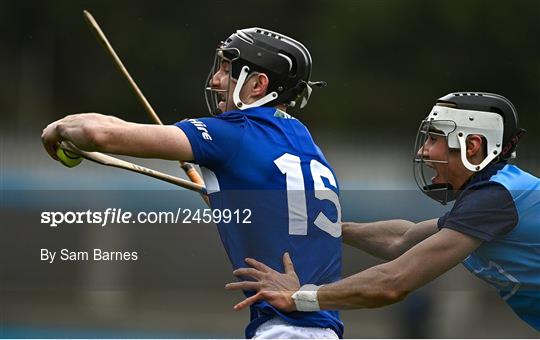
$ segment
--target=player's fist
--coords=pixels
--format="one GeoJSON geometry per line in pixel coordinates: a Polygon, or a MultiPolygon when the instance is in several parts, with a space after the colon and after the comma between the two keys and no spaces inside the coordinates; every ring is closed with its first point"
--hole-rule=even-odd
{"type": "Polygon", "coordinates": [[[57,131],[56,126],[58,121],[50,124],[44,129],[42,133],[41,138],[43,145],[49,156],[58,161],[60,160],[57,155],[56,150],[61,140],[61,137],[57,131]]]}

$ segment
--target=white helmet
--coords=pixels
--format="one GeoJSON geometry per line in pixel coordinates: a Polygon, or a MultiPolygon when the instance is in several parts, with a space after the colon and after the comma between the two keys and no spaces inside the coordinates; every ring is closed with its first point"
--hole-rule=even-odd
{"type": "Polygon", "coordinates": [[[477,92],[460,92],[449,94],[438,99],[428,116],[422,121],[417,136],[415,145],[414,172],[416,182],[420,189],[430,197],[444,204],[454,199],[453,190],[451,183],[429,184],[426,178],[426,163],[449,163],[445,160],[427,160],[416,153],[424,144],[428,135],[434,133],[446,138],[449,149],[459,150],[463,165],[472,172],[478,172],[494,161],[506,160],[515,157],[515,148],[519,139],[526,131],[517,127],[517,113],[512,103],[504,97],[496,94],[477,92]],[[481,163],[476,165],[469,162],[466,155],[466,140],[469,135],[481,135],[486,143],[487,154],[481,163]]]}

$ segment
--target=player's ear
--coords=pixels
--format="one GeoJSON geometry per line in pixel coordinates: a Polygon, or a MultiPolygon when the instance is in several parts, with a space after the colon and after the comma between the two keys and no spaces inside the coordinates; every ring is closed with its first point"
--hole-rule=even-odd
{"type": "Polygon", "coordinates": [[[252,87],[252,95],[255,96],[261,96],[261,97],[265,95],[268,88],[269,82],[268,76],[264,73],[259,73],[254,77],[254,81],[252,87]]]}
{"type": "Polygon", "coordinates": [[[481,155],[484,141],[483,141],[481,136],[479,135],[469,135],[466,142],[467,146],[467,155],[468,157],[472,157],[476,155],[481,155]]]}

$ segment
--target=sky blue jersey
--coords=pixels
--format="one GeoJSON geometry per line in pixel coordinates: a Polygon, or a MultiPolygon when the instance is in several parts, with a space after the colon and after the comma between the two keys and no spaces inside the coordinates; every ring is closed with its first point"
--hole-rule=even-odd
{"type": "MultiPolygon", "coordinates": [[[[289,114],[271,107],[259,107],[245,110],[229,111],[214,117],[186,120],[175,124],[185,132],[191,144],[194,156],[194,162],[200,165],[213,209],[240,211],[240,219],[233,218],[229,223],[220,222],[217,226],[222,242],[234,268],[247,267],[243,259],[250,257],[262,262],[283,273],[282,254],[287,251],[291,256],[301,283],[326,284],[339,280],[341,276],[341,209],[339,201],[339,186],[334,172],[304,125],[289,114]],[[245,219],[248,210],[251,216],[245,219]]],[[[331,328],[342,338],[343,326],[337,311],[304,312],[282,313],[263,300],[251,306],[251,321],[246,330],[246,337],[251,338],[259,325],[277,315],[292,325],[331,328]]],[[[248,297],[254,292],[245,292],[248,297]]]]}
{"type": "Polygon", "coordinates": [[[447,227],[484,240],[482,244],[462,262],[467,269],[496,288],[501,296],[511,307],[517,315],[534,328],[540,331],[540,179],[510,164],[498,163],[490,165],[484,170],[476,174],[457,199],[453,209],[448,213],[439,219],[439,227],[447,227]]]}

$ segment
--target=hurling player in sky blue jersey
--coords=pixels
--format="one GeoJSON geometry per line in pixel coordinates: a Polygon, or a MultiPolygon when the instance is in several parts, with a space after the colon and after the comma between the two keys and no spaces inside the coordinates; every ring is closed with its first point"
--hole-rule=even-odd
{"type": "MultiPolygon", "coordinates": [[[[246,258],[256,258],[282,270],[282,256],[285,252],[297,262],[297,275],[302,283],[327,284],[341,279],[341,210],[339,200],[339,186],[333,170],[303,124],[285,111],[292,107],[303,108],[308,102],[313,86],[325,86],[324,82],[310,82],[312,62],[309,52],[301,43],[285,35],[259,28],[238,30],[218,46],[213,67],[207,79],[206,98],[209,111],[214,117],[185,120],[171,126],[144,125],[126,122],[115,117],[96,114],[72,115],[51,124],[43,131],[42,140],[49,154],[56,159],[55,149],[61,140],[69,140],[82,150],[99,151],[133,156],[192,161],[200,165],[212,209],[250,211],[249,224],[242,219],[228,223],[218,223],[218,230],[225,249],[235,269],[244,266],[246,258]]],[[[337,338],[343,336],[343,326],[337,311],[283,312],[263,301],[251,305],[251,320],[246,329],[246,337],[271,338],[337,338]]],[[[254,295],[254,289],[246,289],[244,293],[248,296],[254,295]]]]}
{"type": "Polygon", "coordinates": [[[401,220],[394,220],[369,223],[343,223],[343,241],[389,261],[329,285],[308,284],[298,279],[290,257],[284,256],[285,274],[281,273],[254,259],[246,260],[253,268],[236,270],[234,274],[251,277],[257,282],[240,282],[228,284],[227,289],[257,289],[258,293],[235,305],[236,310],[263,299],[284,311],[311,311],[378,307],[401,301],[410,292],[426,284],[461,262],[471,272],[497,289],[501,297],[523,321],[540,331],[540,179],[507,162],[515,156],[516,145],[525,131],[518,127],[516,110],[509,100],[497,94],[475,92],[457,92],[440,98],[420,127],[417,138],[415,161],[415,177],[421,190],[443,204],[455,200],[452,209],[440,218],[417,223],[401,220]]]}

